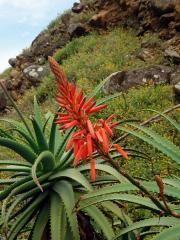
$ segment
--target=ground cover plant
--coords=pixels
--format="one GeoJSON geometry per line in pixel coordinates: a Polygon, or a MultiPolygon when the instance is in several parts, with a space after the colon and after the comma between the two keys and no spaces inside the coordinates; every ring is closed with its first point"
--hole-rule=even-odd
{"type": "MultiPolygon", "coordinates": [[[[179,215],[179,207],[178,202],[179,196],[178,179],[167,179],[163,180],[157,176],[155,182],[144,182],[138,181],[122,168],[121,163],[118,159],[122,157],[128,159],[127,153],[117,144],[110,141],[113,133],[111,129],[117,125],[113,121],[114,115],[104,119],[100,118],[93,123],[90,119],[90,115],[103,109],[108,98],[95,102],[94,98],[101,89],[102,83],[97,87],[93,93],[86,98],[73,84],[68,82],[63,71],[54,60],[50,57],[50,66],[56,77],[58,89],[57,98],[60,108],[55,117],[50,113],[46,116],[46,120],[42,123],[41,114],[35,98],[34,105],[34,116],[30,118],[33,126],[30,126],[19,111],[22,124],[7,119],[13,127],[9,130],[18,133],[19,137],[11,135],[2,129],[1,131],[0,144],[16,152],[23,158],[18,161],[12,160],[1,160],[2,171],[15,172],[9,179],[1,180],[1,185],[6,186],[0,193],[0,197],[3,201],[1,221],[2,229],[8,239],[15,239],[23,232],[27,232],[29,239],[43,239],[47,238],[58,239],[88,239],[90,233],[96,239],[143,239],[147,235],[156,233],[160,230],[151,230],[151,226],[173,226],[160,235],[156,239],[164,239],[164,234],[172,239],[178,239],[179,215]],[[132,224],[131,214],[127,215],[122,203],[124,201],[140,205],[154,212],[159,217],[146,219],[140,222],[132,224]],[[57,128],[57,123],[60,127],[61,133],[57,128]],[[89,169],[91,178],[88,177],[89,169]],[[140,233],[136,230],[140,228],[140,233]],[[111,185],[116,182],[120,183],[111,185]]],[[[178,164],[180,155],[178,147],[147,129],[131,123],[131,127],[138,128],[147,135],[143,135],[135,130],[118,127],[121,131],[125,131],[142,139],[167,155],[178,164]]],[[[179,131],[179,125],[171,119],[167,117],[165,118],[179,131]]],[[[144,155],[136,150],[136,154],[143,156],[144,155]]],[[[131,155],[135,154],[132,150],[131,155]]]]}

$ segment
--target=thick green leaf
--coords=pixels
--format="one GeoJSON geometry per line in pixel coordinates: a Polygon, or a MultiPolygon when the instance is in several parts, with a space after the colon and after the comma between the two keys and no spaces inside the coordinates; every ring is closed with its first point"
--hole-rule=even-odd
{"type": "Polygon", "coordinates": [[[68,219],[69,225],[70,223],[71,230],[73,234],[74,240],[80,240],[79,230],[77,218],[75,211],[74,213],[75,202],[75,198],[73,190],[72,185],[66,181],[63,181],[63,180],[56,183],[53,188],[55,192],[57,192],[62,200],[63,203],[65,207],[66,212],[68,219]]]}
{"type": "Polygon", "coordinates": [[[14,139],[12,135],[8,134],[8,131],[4,130],[0,128],[0,137],[9,138],[10,139],[14,139]]]}
{"type": "Polygon", "coordinates": [[[35,121],[37,120],[33,118],[32,121],[33,126],[36,137],[37,143],[38,143],[39,151],[39,152],[44,151],[49,149],[49,147],[47,143],[46,138],[44,134],[40,124],[38,123],[40,122],[35,121]]]}
{"type": "Polygon", "coordinates": [[[68,152],[64,152],[64,153],[61,157],[59,161],[58,160],[57,168],[60,168],[61,170],[67,168],[71,166],[72,168],[73,159],[74,161],[74,156],[73,149],[69,150],[68,152]]]}
{"type": "Polygon", "coordinates": [[[60,132],[58,128],[57,129],[57,124],[55,123],[56,117],[57,119],[57,114],[56,114],[53,119],[51,125],[50,135],[49,140],[49,148],[52,153],[56,153],[55,152],[57,149],[57,142],[58,144],[61,139],[62,141],[62,136],[60,136],[60,132]]]}
{"type": "Polygon", "coordinates": [[[103,233],[106,238],[106,239],[110,240],[114,237],[114,233],[110,223],[106,217],[105,216],[100,209],[95,206],[90,206],[85,209],[83,209],[84,212],[88,214],[88,216],[89,216],[95,221],[95,225],[96,224],[99,226],[103,233]]]}
{"type": "Polygon", "coordinates": [[[156,113],[162,116],[167,120],[180,132],[180,124],[175,121],[173,120],[175,119],[173,119],[166,114],[160,112],[155,110],[149,109],[147,109],[147,111],[151,111],[156,113]]]}
{"type": "MultiPolygon", "coordinates": [[[[116,170],[112,167],[108,165],[104,164],[95,164],[96,171],[97,170],[98,170],[108,173],[113,176],[118,180],[121,182],[128,182],[128,180],[124,177],[116,170]]],[[[87,164],[86,165],[78,167],[77,169],[81,172],[83,172],[89,170],[90,170],[90,166],[91,165],[87,164]]]]}
{"type": "Polygon", "coordinates": [[[25,177],[22,179],[16,182],[7,188],[0,192],[0,200],[2,200],[6,198],[13,190],[19,186],[20,186],[27,182],[31,180],[33,178],[30,176],[26,176],[28,177],[25,177]]]}
{"type": "Polygon", "coordinates": [[[122,214],[122,209],[116,204],[115,203],[106,201],[106,202],[101,203],[102,206],[113,213],[114,216],[116,216],[122,220],[124,219],[123,212],[122,214]]]}
{"type": "Polygon", "coordinates": [[[4,138],[0,138],[0,146],[3,146],[8,148],[12,150],[21,156],[27,161],[30,163],[33,163],[36,158],[36,154],[29,148],[24,145],[17,142],[13,140],[4,138]]]}
{"type": "MultiPolygon", "coordinates": [[[[120,193],[130,191],[139,191],[139,189],[137,187],[130,183],[122,183],[120,184],[116,183],[116,184],[102,188],[98,189],[97,190],[92,192],[85,195],[84,194],[84,199],[86,198],[90,198],[99,196],[104,195],[115,193],[120,193]]],[[[180,191],[174,187],[168,186],[169,185],[164,185],[164,193],[165,195],[179,199],[180,197],[180,191]]],[[[159,193],[159,188],[155,182],[148,182],[142,181],[141,184],[147,189],[151,192],[158,193],[159,193]]]]}
{"type": "Polygon", "coordinates": [[[31,216],[34,211],[36,211],[37,208],[42,201],[47,197],[48,193],[48,191],[45,192],[40,194],[34,201],[16,220],[12,225],[9,232],[8,239],[9,240],[14,240],[17,236],[21,230],[28,221],[31,220],[31,216]]]}
{"type": "MultiPolygon", "coordinates": [[[[12,189],[8,197],[14,196],[18,194],[20,194],[24,192],[27,192],[28,190],[32,190],[31,189],[36,187],[36,184],[32,178],[32,177],[29,178],[32,179],[21,184],[18,184],[18,186],[12,189]]],[[[49,177],[50,173],[46,173],[48,174],[41,175],[38,179],[39,183],[42,183],[49,177]]]]}
{"type": "Polygon", "coordinates": [[[0,165],[11,165],[20,166],[31,167],[31,164],[27,163],[28,162],[24,162],[21,160],[0,160],[0,165]]]}
{"type": "Polygon", "coordinates": [[[180,162],[180,147],[179,149],[176,145],[169,141],[165,138],[154,132],[154,131],[142,126],[140,126],[136,124],[129,124],[137,128],[142,131],[146,134],[153,138],[158,144],[162,145],[167,149],[168,149],[169,152],[172,152],[172,155],[177,156],[177,159],[179,159],[179,164],[180,162]]]}
{"type": "Polygon", "coordinates": [[[30,167],[21,166],[7,165],[9,166],[0,167],[0,171],[16,172],[22,171],[23,172],[30,172],[31,168],[30,170],[30,167]]]}
{"type": "Polygon", "coordinates": [[[0,183],[1,187],[3,185],[9,185],[18,181],[19,180],[21,179],[19,178],[15,178],[11,179],[0,179],[0,183]]]}
{"type": "Polygon", "coordinates": [[[19,133],[26,141],[31,149],[36,153],[38,153],[38,146],[35,140],[30,136],[28,135],[30,134],[23,131],[21,129],[15,128],[17,129],[12,129],[15,131],[19,133]]]}
{"type": "Polygon", "coordinates": [[[34,137],[32,133],[32,130],[31,132],[29,126],[23,117],[23,123],[20,122],[22,121],[17,121],[11,118],[10,120],[10,118],[6,119],[7,118],[1,118],[0,121],[6,122],[13,126],[15,129],[18,129],[22,131],[26,134],[29,134],[33,139],[34,137]]]}
{"type": "Polygon", "coordinates": [[[51,197],[50,214],[50,221],[51,235],[51,239],[54,240],[64,240],[64,236],[66,231],[66,229],[64,225],[63,219],[64,215],[64,207],[61,199],[57,193],[56,192],[52,192],[51,197]]]}
{"type": "Polygon", "coordinates": [[[179,240],[180,238],[180,223],[177,224],[171,227],[170,228],[163,231],[154,238],[154,240],[179,240]]]}
{"type": "MultiPolygon", "coordinates": [[[[9,219],[11,219],[12,213],[17,207],[18,205],[23,203],[23,201],[28,200],[26,199],[34,197],[38,192],[39,194],[40,190],[38,187],[36,187],[31,190],[20,195],[21,196],[16,197],[16,199],[10,206],[7,212],[7,215],[6,213],[4,217],[3,215],[4,221],[5,222],[3,223],[8,224],[9,219]]],[[[43,189],[45,190],[52,184],[48,183],[46,183],[42,185],[43,189]]]]}
{"type": "MultiPolygon", "coordinates": [[[[179,219],[172,217],[163,217],[159,218],[159,217],[157,218],[151,218],[147,219],[137,222],[136,222],[125,228],[118,233],[114,239],[114,240],[117,239],[123,235],[127,233],[140,228],[156,226],[172,226],[178,223],[179,221],[179,219]]],[[[119,223],[120,222],[115,222],[114,225],[118,225],[119,223]]]]}
{"type": "Polygon", "coordinates": [[[176,188],[178,188],[179,191],[180,189],[180,180],[178,179],[170,179],[164,178],[162,179],[163,183],[170,185],[176,188]]]}
{"type": "Polygon", "coordinates": [[[50,172],[55,166],[54,158],[53,154],[49,151],[43,151],[38,157],[35,161],[32,167],[32,177],[34,181],[41,190],[42,192],[43,190],[38,180],[37,175],[37,168],[40,163],[42,163],[44,173],[50,172]]]}
{"type": "Polygon", "coordinates": [[[102,88],[106,83],[108,80],[109,82],[109,78],[107,78],[105,79],[98,84],[94,89],[88,96],[88,100],[89,99],[93,96],[96,97],[96,94],[97,96],[100,92],[102,88]]]}
{"type": "Polygon", "coordinates": [[[70,128],[72,129],[67,130],[65,135],[64,136],[62,140],[59,144],[59,146],[57,146],[57,148],[55,152],[55,155],[57,159],[61,158],[61,157],[64,153],[66,145],[66,144],[72,132],[74,131],[75,127],[70,128]]]}
{"type": "Polygon", "coordinates": [[[154,205],[147,197],[143,197],[131,194],[116,194],[117,193],[113,194],[103,195],[101,196],[88,199],[83,199],[83,197],[81,203],[80,201],[80,205],[79,209],[82,209],[92,205],[106,201],[111,201],[118,200],[132,203],[137,204],[156,211],[160,211],[159,208],[154,205]]]}
{"type": "Polygon", "coordinates": [[[49,210],[49,201],[45,201],[38,214],[37,219],[35,222],[33,231],[32,238],[31,240],[38,240],[42,239],[43,234],[48,223],[49,213],[48,208],[49,210]]]}
{"type": "MultiPolygon", "coordinates": [[[[161,137],[161,142],[159,138],[157,142],[156,140],[158,139],[154,139],[143,134],[136,132],[138,131],[131,130],[124,128],[120,127],[116,127],[116,128],[131,134],[141,139],[151,145],[155,148],[162,152],[173,159],[175,161],[179,164],[180,162],[180,152],[178,148],[176,147],[172,147],[177,149],[176,150],[175,152],[171,147],[172,143],[171,142],[168,147],[167,149],[167,141],[166,144],[162,144],[164,143],[164,138],[161,137]]],[[[168,142],[169,144],[169,140],[168,142]]]]}
{"type": "Polygon", "coordinates": [[[69,178],[77,182],[82,186],[84,186],[87,190],[92,191],[93,188],[92,187],[89,182],[85,177],[84,175],[80,173],[77,169],[65,169],[67,170],[60,171],[50,176],[49,180],[53,180],[61,178],[69,178]]]}

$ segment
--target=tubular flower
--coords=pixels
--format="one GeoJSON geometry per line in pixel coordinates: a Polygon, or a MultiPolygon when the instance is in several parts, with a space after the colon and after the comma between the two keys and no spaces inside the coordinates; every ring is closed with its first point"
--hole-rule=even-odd
{"type": "MultiPolygon", "coordinates": [[[[55,60],[51,57],[49,57],[49,61],[50,67],[56,78],[57,88],[57,92],[56,99],[59,105],[65,112],[57,112],[58,117],[55,122],[60,125],[60,129],[67,129],[76,126],[76,130],[72,133],[67,143],[66,147],[66,151],[69,151],[73,146],[74,154],[74,166],[76,167],[80,161],[85,162],[88,158],[90,161],[90,174],[93,181],[96,179],[95,164],[93,157],[93,153],[97,151],[100,154],[105,157],[109,154],[110,145],[109,141],[109,137],[113,136],[112,128],[115,127],[116,123],[111,123],[115,116],[114,114],[107,118],[106,120],[100,119],[95,123],[92,123],[90,119],[90,115],[105,108],[107,106],[104,104],[98,105],[97,106],[93,96],[87,100],[87,96],[84,96],[83,92],[77,90],[76,86],[68,81],[65,74],[63,70],[55,60]]],[[[113,146],[120,152],[120,153],[124,158],[128,158],[126,154],[117,144],[113,146]]]]}

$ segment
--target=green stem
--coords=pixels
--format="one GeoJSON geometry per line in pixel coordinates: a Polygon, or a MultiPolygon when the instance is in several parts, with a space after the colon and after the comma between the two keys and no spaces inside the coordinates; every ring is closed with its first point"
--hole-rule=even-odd
{"type": "Polygon", "coordinates": [[[0,84],[5,94],[9,100],[12,104],[14,108],[23,122],[25,126],[32,138],[34,138],[32,134],[32,132],[29,127],[22,113],[19,109],[15,102],[14,102],[12,98],[8,92],[3,82],[4,81],[0,81],[0,84]]]}

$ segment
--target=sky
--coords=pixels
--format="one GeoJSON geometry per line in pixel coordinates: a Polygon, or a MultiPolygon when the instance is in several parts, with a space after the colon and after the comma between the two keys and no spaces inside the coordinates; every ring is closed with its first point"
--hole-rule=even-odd
{"type": "Polygon", "coordinates": [[[14,57],[20,53],[25,48],[29,47],[34,38],[44,29],[45,29],[49,22],[55,18],[65,10],[71,8],[75,0],[0,0],[0,73],[9,66],[8,59],[14,57]]]}

